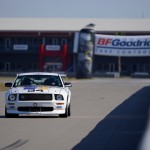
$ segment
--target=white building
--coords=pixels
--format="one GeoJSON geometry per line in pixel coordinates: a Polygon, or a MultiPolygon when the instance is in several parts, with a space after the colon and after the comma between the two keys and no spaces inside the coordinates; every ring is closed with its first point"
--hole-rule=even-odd
{"type": "MultiPolygon", "coordinates": [[[[62,70],[75,71],[76,53],[73,52],[74,44],[75,33],[78,32],[87,25],[91,23],[95,24],[94,30],[98,33],[112,35],[150,35],[150,19],[61,19],[45,19],[37,18],[39,19],[31,18],[0,18],[0,72],[7,72],[30,71],[36,71],[44,69],[44,66],[49,66],[49,70],[55,70],[59,69],[62,70]],[[43,48],[45,51],[42,56],[41,53],[40,48],[43,48]],[[56,66],[51,66],[51,64],[56,64],[56,66]]],[[[136,72],[146,73],[150,74],[150,56],[145,57],[121,57],[121,75],[130,75],[136,72]]],[[[94,72],[99,72],[103,73],[110,72],[118,72],[118,57],[112,56],[104,56],[94,55],[94,72]]]]}

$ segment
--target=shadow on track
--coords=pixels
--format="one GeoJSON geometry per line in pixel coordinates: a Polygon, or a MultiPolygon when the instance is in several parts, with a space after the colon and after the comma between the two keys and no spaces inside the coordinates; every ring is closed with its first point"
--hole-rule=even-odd
{"type": "Polygon", "coordinates": [[[150,102],[150,87],[145,87],[138,91],[127,99],[110,113],[100,122],[99,122],[93,130],[83,139],[76,146],[71,149],[74,150],[137,150],[140,143],[142,137],[144,133],[147,122],[150,102]]]}

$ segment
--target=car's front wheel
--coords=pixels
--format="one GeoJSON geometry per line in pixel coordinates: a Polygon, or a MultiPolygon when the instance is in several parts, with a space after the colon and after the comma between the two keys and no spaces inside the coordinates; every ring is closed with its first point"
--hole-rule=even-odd
{"type": "Polygon", "coordinates": [[[7,110],[5,106],[5,117],[8,118],[15,118],[19,117],[19,114],[11,114],[7,113],[7,110]]]}
{"type": "Polygon", "coordinates": [[[66,118],[71,115],[71,113],[70,104],[67,108],[66,106],[65,114],[60,114],[59,117],[62,118],[66,118]]]}
{"type": "Polygon", "coordinates": [[[68,110],[68,116],[71,116],[71,105],[69,105],[68,110]]]}

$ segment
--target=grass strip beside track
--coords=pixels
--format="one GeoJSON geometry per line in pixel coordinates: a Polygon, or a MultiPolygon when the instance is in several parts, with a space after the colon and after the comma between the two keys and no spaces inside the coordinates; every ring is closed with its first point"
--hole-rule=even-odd
{"type": "Polygon", "coordinates": [[[5,87],[5,82],[13,82],[15,78],[13,77],[0,77],[0,91],[6,91],[10,88],[9,87],[5,87]]]}
{"type": "Polygon", "coordinates": [[[6,87],[5,88],[5,83],[0,83],[0,91],[6,91],[10,88],[6,87]]]}

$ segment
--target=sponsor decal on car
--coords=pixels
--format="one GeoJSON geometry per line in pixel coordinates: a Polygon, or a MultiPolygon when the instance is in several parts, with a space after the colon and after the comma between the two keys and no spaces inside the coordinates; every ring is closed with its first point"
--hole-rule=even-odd
{"type": "Polygon", "coordinates": [[[58,109],[62,109],[62,106],[57,106],[58,109]]]}
{"type": "Polygon", "coordinates": [[[41,91],[50,89],[47,87],[49,86],[40,86],[42,87],[38,87],[37,86],[36,91],[41,91]]]}
{"type": "Polygon", "coordinates": [[[48,90],[48,87],[46,86],[39,86],[41,87],[33,86],[26,86],[25,85],[24,90],[28,90],[28,92],[40,91],[43,92],[44,90],[48,90]]]}
{"type": "Polygon", "coordinates": [[[24,90],[35,90],[37,86],[26,86],[25,85],[24,90]]]}

